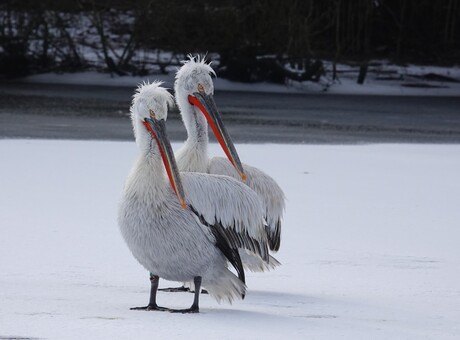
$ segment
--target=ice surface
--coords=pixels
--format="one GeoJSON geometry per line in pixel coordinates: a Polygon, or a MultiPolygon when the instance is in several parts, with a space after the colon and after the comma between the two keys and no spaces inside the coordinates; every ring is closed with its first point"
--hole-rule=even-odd
{"type": "MultiPolygon", "coordinates": [[[[369,145],[347,146],[279,145],[236,145],[242,160],[264,170],[275,178],[284,189],[288,199],[280,251],[276,256],[284,265],[269,273],[247,275],[249,290],[246,299],[230,305],[219,305],[207,295],[201,295],[201,314],[192,315],[131,311],[129,307],[147,304],[149,290],[148,274],[133,258],[120,236],[116,221],[117,204],[124,180],[137,154],[134,142],[111,142],[0,140],[0,337],[17,336],[45,339],[415,339],[460,339],[460,333],[460,156],[460,145],[369,145]]],[[[159,304],[186,309],[194,298],[190,293],[160,293],[159,304]]],[[[211,144],[211,154],[222,155],[220,146],[211,144]]],[[[163,288],[177,283],[161,281],[163,288]]]]}

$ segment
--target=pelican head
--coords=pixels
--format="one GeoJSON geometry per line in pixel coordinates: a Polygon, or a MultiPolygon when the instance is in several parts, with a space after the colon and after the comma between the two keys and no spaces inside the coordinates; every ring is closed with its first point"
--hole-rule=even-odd
{"type": "Polygon", "coordinates": [[[216,74],[208,62],[207,64],[204,58],[189,56],[189,60],[184,61],[183,65],[177,72],[174,86],[177,104],[180,110],[184,124],[186,127],[190,138],[200,139],[202,134],[206,134],[207,139],[207,124],[208,122],[221,146],[230,161],[241,176],[244,181],[246,177],[242,165],[233,143],[224,125],[220,114],[213,98],[214,90],[213,82],[211,76],[216,74]]]}
{"type": "Polygon", "coordinates": [[[186,207],[184,191],[170,142],[166,133],[165,122],[167,118],[167,112],[169,107],[173,105],[173,97],[165,88],[161,87],[162,82],[140,84],[133,97],[131,108],[130,110],[134,133],[136,141],[141,150],[147,157],[154,154],[160,153],[168,176],[172,187],[178,198],[182,206],[186,207]],[[155,143],[151,142],[155,139],[155,143]]]}

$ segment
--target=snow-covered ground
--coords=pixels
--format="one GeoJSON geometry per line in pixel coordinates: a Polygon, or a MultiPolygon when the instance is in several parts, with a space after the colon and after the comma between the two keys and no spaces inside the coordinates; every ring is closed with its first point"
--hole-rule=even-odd
{"type": "MultiPolygon", "coordinates": [[[[356,83],[358,68],[342,64],[338,66],[339,80],[333,83],[325,77],[320,83],[308,82],[290,82],[285,85],[266,83],[257,83],[251,84],[234,82],[217,77],[214,82],[215,90],[285,93],[314,93],[360,95],[396,95],[419,96],[460,96],[460,67],[453,67],[417,66],[413,65],[405,66],[397,66],[381,62],[381,66],[371,66],[364,86],[356,83]],[[436,80],[428,80],[420,78],[430,74],[434,74],[452,79],[457,82],[451,82],[436,80]],[[325,83],[331,83],[325,92],[325,83]]],[[[163,80],[166,87],[173,88],[174,78],[176,67],[170,67],[168,76],[160,74],[140,77],[126,76],[121,77],[104,73],[88,72],[61,74],[49,73],[30,76],[22,79],[23,82],[39,83],[120,86],[134,86],[147,80],[163,80]]],[[[332,74],[330,62],[325,64],[328,75],[332,74]]]]}
{"type": "MultiPolygon", "coordinates": [[[[274,177],[285,190],[288,199],[281,251],[276,256],[284,265],[266,274],[247,274],[249,291],[245,300],[229,305],[220,305],[205,295],[201,296],[201,314],[192,315],[131,311],[129,307],[143,305],[148,300],[149,284],[147,272],[132,258],[119,233],[116,221],[117,203],[125,177],[138,153],[134,142],[111,142],[0,140],[0,338],[16,336],[50,339],[280,339],[460,339],[460,180],[460,145],[370,145],[348,146],[286,145],[237,145],[242,160],[263,169],[274,177]]],[[[188,307],[194,297],[188,293],[159,293],[159,303],[171,307],[188,307]]],[[[214,144],[209,148],[212,154],[222,154],[221,148],[214,144]]],[[[177,284],[162,281],[162,287],[177,284]]]]}

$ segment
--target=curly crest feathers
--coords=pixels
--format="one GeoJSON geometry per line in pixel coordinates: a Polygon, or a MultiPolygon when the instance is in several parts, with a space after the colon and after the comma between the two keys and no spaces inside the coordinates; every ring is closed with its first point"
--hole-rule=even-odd
{"type": "Polygon", "coordinates": [[[212,62],[207,62],[205,56],[199,56],[201,55],[194,56],[190,54],[187,56],[189,60],[180,61],[183,65],[176,74],[176,83],[178,79],[200,73],[205,74],[210,74],[216,76],[215,70],[211,67],[212,62]]]}

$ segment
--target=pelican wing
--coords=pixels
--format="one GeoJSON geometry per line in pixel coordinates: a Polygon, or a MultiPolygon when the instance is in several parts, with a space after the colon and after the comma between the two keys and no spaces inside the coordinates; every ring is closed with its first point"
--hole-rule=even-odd
{"type": "Polygon", "coordinates": [[[232,247],[228,240],[228,238],[225,233],[221,225],[212,225],[208,224],[204,217],[197,212],[192,205],[189,205],[190,208],[195,215],[199,219],[200,223],[204,225],[210,229],[215,239],[215,244],[221,251],[228,260],[233,266],[236,270],[241,281],[245,284],[245,275],[243,266],[241,258],[238,249],[232,247]]]}
{"type": "MultiPolygon", "coordinates": [[[[274,251],[279,251],[281,235],[281,221],[285,206],[285,197],[282,190],[273,178],[256,168],[245,164],[243,166],[246,176],[245,184],[257,193],[263,205],[264,215],[267,222],[267,226],[266,230],[270,249],[274,251]]],[[[241,178],[228,159],[219,157],[213,157],[209,164],[209,173],[213,174],[229,176],[239,180],[241,178]]]]}
{"type": "Polygon", "coordinates": [[[210,227],[217,240],[224,240],[233,249],[241,248],[246,249],[258,255],[265,261],[269,262],[265,221],[263,217],[262,203],[256,193],[242,183],[230,177],[197,173],[181,173],[187,203],[203,224],[210,227]]]}

